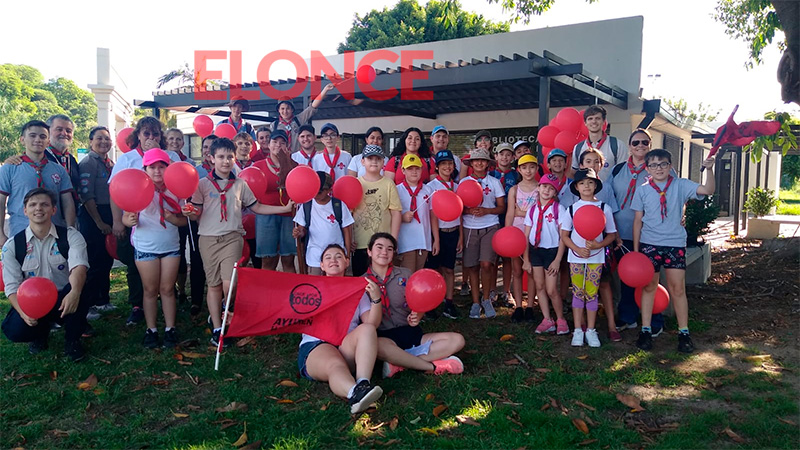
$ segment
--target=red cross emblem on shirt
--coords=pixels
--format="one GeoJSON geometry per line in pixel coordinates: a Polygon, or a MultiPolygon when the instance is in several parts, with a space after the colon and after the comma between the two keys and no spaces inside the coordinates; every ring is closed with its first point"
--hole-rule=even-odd
{"type": "Polygon", "coordinates": [[[491,190],[488,186],[483,189],[483,191],[484,195],[488,195],[491,191],[491,190]]]}
{"type": "Polygon", "coordinates": [[[330,222],[331,224],[335,223],[335,216],[332,214],[330,214],[327,218],[330,222]]]}

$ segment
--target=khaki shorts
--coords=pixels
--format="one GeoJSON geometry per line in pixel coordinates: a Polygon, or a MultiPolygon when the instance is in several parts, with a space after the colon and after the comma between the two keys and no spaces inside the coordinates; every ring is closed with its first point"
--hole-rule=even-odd
{"type": "Polygon", "coordinates": [[[234,264],[242,257],[243,245],[243,238],[241,234],[235,231],[221,236],[199,236],[199,250],[203,263],[206,276],[207,285],[213,287],[221,285],[223,280],[230,281],[232,277],[233,268],[234,264]]]}
{"type": "Polygon", "coordinates": [[[480,262],[490,262],[494,264],[498,256],[493,249],[492,244],[492,239],[499,226],[494,225],[490,227],[479,229],[470,229],[464,228],[464,248],[462,256],[464,267],[473,267],[478,266],[480,262]]]}

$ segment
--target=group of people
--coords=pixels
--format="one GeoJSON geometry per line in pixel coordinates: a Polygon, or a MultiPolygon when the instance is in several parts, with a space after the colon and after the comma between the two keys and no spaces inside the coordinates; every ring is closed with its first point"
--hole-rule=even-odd
{"type": "MultiPolygon", "coordinates": [[[[233,98],[229,120],[237,132],[233,140],[212,135],[203,138],[198,189],[185,204],[164,187],[164,172],[170,164],[183,160],[184,135],[177,129],[165,130],[157,118],[143,117],[126,140],[131,150],[112,162],[108,157],[113,137],[104,126],[90,131],[91,153],[78,164],[69,152],[74,126],[66,116],[53,116],[46,122],[30,121],[21,128],[25,155],[11,158],[0,168],[0,203],[10,216],[8,237],[3,233],[3,279],[12,307],[1,328],[11,341],[28,342],[31,354],[46,349],[51,324],[63,323],[66,329],[66,353],[77,361],[85,355],[79,339],[93,332],[85,319],[109,310],[109,274],[113,259],[106,249],[108,234],[116,237],[116,258],[126,265],[131,326],[145,321],[144,347],[177,346],[176,303],[186,299],[186,282],[191,283],[191,315],[199,314],[205,297],[214,346],[221,341],[223,298],[245,244],[243,220],[255,213],[255,234],[248,239],[253,267],[296,272],[296,259],[309,275],[364,276],[368,281],[347,336],[338,348],[311,336],[302,336],[298,361],[302,376],[329,382],[333,392],[349,399],[352,412],[361,411],[382,394],[369,380],[376,358],[384,361],[382,373],[388,377],[406,369],[443,373],[461,373],[464,364],[454,355],[466,344],[458,333],[423,333],[418,325],[423,318],[438,318],[436,310],[422,316],[405,303],[405,280],[423,267],[440,271],[447,285],[440,312],[453,320],[461,315],[453,299],[458,254],[463,266],[461,293],[470,297],[469,318],[495,318],[497,304],[512,306],[512,322],[535,321],[534,299],[543,317],[534,332],[570,334],[562,303],[572,285],[572,346],[601,346],[595,322],[600,301],[605,308],[610,341],[621,341],[620,331],[642,327],[636,345],[647,351],[663,329],[663,317],[651,313],[660,269],[663,265],[678,322],[679,351],[692,352],[684,287],[686,234],[681,224],[684,203],[714,193],[713,171],[702,185],[676,176],[669,152],[651,149],[652,138],[644,128],[633,131],[625,145],[607,134],[606,110],[590,105],[583,115],[590,136],[572,149],[551,149],[540,164],[530,141],[495,144],[489,131],[479,131],[468,154],[459,159],[449,148],[450,132],[443,126],[435,126],[428,139],[419,128],[407,128],[387,156],[381,128],[369,128],[362,153],[354,156],[339,148],[338,126],[326,122],[317,133],[310,121],[325,92],[297,117],[290,99],[278,103],[279,120],[256,130],[240,116],[250,108],[246,99],[233,98]],[[612,261],[628,251],[640,251],[650,258],[656,273],[641,295],[641,312],[634,301],[634,289],[623,284],[616,315],[611,289],[612,261]],[[152,202],[141,212],[122,211],[109,195],[109,183],[123,168],[145,170],[156,188],[152,202]],[[25,315],[16,302],[16,290],[24,277],[51,277],[59,290],[57,306],[38,321],[25,315]],[[455,191],[467,179],[481,185],[482,202],[449,222],[438,218],[430,200],[438,190],[455,191]],[[306,204],[296,206],[285,191],[286,176],[297,165],[311,165],[321,180],[318,194],[306,204]],[[492,247],[492,238],[503,225],[522,229],[528,242],[521,258],[500,258],[492,247]],[[573,227],[573,218],[580,207],[597,206],[605,216],[605,229],[595,240],[585,240],[573,227]],[[364,196],[352,211],[331,193],[334,182],[346,174],[357,177],[364,196]],[[253,192],[237,174],[251,166],[262,170],[267,182],[266,192],[253,192]],[[503,290],[496,292],[498,263],[503,265],[503,290]],[[159,298],[165,326],[161,335],[157,327],[159,298]],[[526,305],[522,284],[528,284],[526,305]]],[[[712,170],[712,157],[702,164],[712,170]]]]}

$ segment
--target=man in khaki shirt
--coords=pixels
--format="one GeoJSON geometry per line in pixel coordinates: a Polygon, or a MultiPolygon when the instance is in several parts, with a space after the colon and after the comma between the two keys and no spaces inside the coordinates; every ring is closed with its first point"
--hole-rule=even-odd
{"type": "Polygon", "coordinates": [[[59,229],[50,221],[56,213],[56,194],[44,188],[35,188],[26,194],[23,201],[25,215],[29,221],[29,226],[18,234],[24,237],[26,253],[21,265],[17,256],[17,235],[8,239],[2,249],[3,277],[5,284],[5,293],[13,307],[2,322],[2,331],[11,342],[29,342],[29,353],[35,354],[47,349],[50,328],[53,322],[63,323],[65,330],[65,352],[75,363],[86,356],[79,339],[86,326],[86,318],[89,302],[80,299],[88,268],[86,242],[75,228],[61,229],[60,234],[66,237],[69,249],[66,256],[59,250],[64,248],[64,242],[58,243],[59,229]],[[58,290],[58,300],[50,312],[38,320],[30,317],[23,312],[17,301],[17,291],[24,280],[32,277],[42,277],[51,280],[58,290]]]}

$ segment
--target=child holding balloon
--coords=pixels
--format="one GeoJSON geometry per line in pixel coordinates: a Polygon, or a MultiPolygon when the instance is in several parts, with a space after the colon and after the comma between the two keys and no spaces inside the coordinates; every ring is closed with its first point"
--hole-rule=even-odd
{"type": "Polygon", "coordinates": [[[570,191],[581,199],[569,207],[568,212],[561,220],[561,238],[569,250],[568,259],[573,287],[573,298],[572,302],[574,327],[572,346],[583,346],[585,341],[591,347],[600,347],[601,345],[595,325],[598,306],[598,290],[605,257],[605,247],[616,240],[616,231],[611,208],[595,198],[602,188],[602,183],[593,169],[579,169],[570,185],[570,191]],[[587,328],[585,333],[581,327],[584,308],[587,316],[587,328]],[[596,225],[604,222],[604,226],[600,230],[596,225]]]}
{"type": "Polygon", "coordinates": [[[170,162],[169,154],[160,149],[152,149],[145,153],[142,163],[145,171],[152,180],[155,187],[155,191],[151,203],[139,213],[126,211],[121,219],[126,227],[132,227],[132,239],[135,263],[141,277],[144,292],[143,299],[143,308],[147,328],[143,341],[145,347],[151,349],[159,347],[159,338],[157,328],[157,315],[158,299],[160,295],[165,324],[163,347],[174,348],[178,342],[177,332],[175,328],[176,312],[175,284],[177,277],[180,260],[179,227],[187,224],[187,219],[181,215],[177,197],[166,189],[164,181],[164,173],[170,162]]]}
{"type": "MultiPolygon", "coordinates": [[[[538,184],[535,179],[538,168],[538,162],[535,156],[528,154],[522,156],[518,162],[517,169],[522,179],[519,183],[511,187],[508,192],[508,207],[505,217],[505,226],[515,226],[524,232],[525,217],[538,200],[538,184]]],[[[532,275],[528,269],[525,274],[528,279],[528,308],[522,309],[522,294],[523,260],[519,258],[504,258],[504,265],[506,260],[510,260],[513,280],[512,285],[515,308],[511,318],[512,322],[518,323],[523,321],[534,322],[534,315],[532,305],[536,291],[534,286],[532,275]]]]}
{"type": "Polygon", "coordinates": [[[402,159],[402,171],[404,175],[404,180],[396,186],[402,207],[402,220],[398,236],[398,252],[402,266],[408,268],[412,273],[423,268],[429,252],[436,256],[439,251],[439,229],[438,220],[431,208],[430,199],[434,191],[422,181],[422,161],[419,156],[409,153],[402,159]]]}

